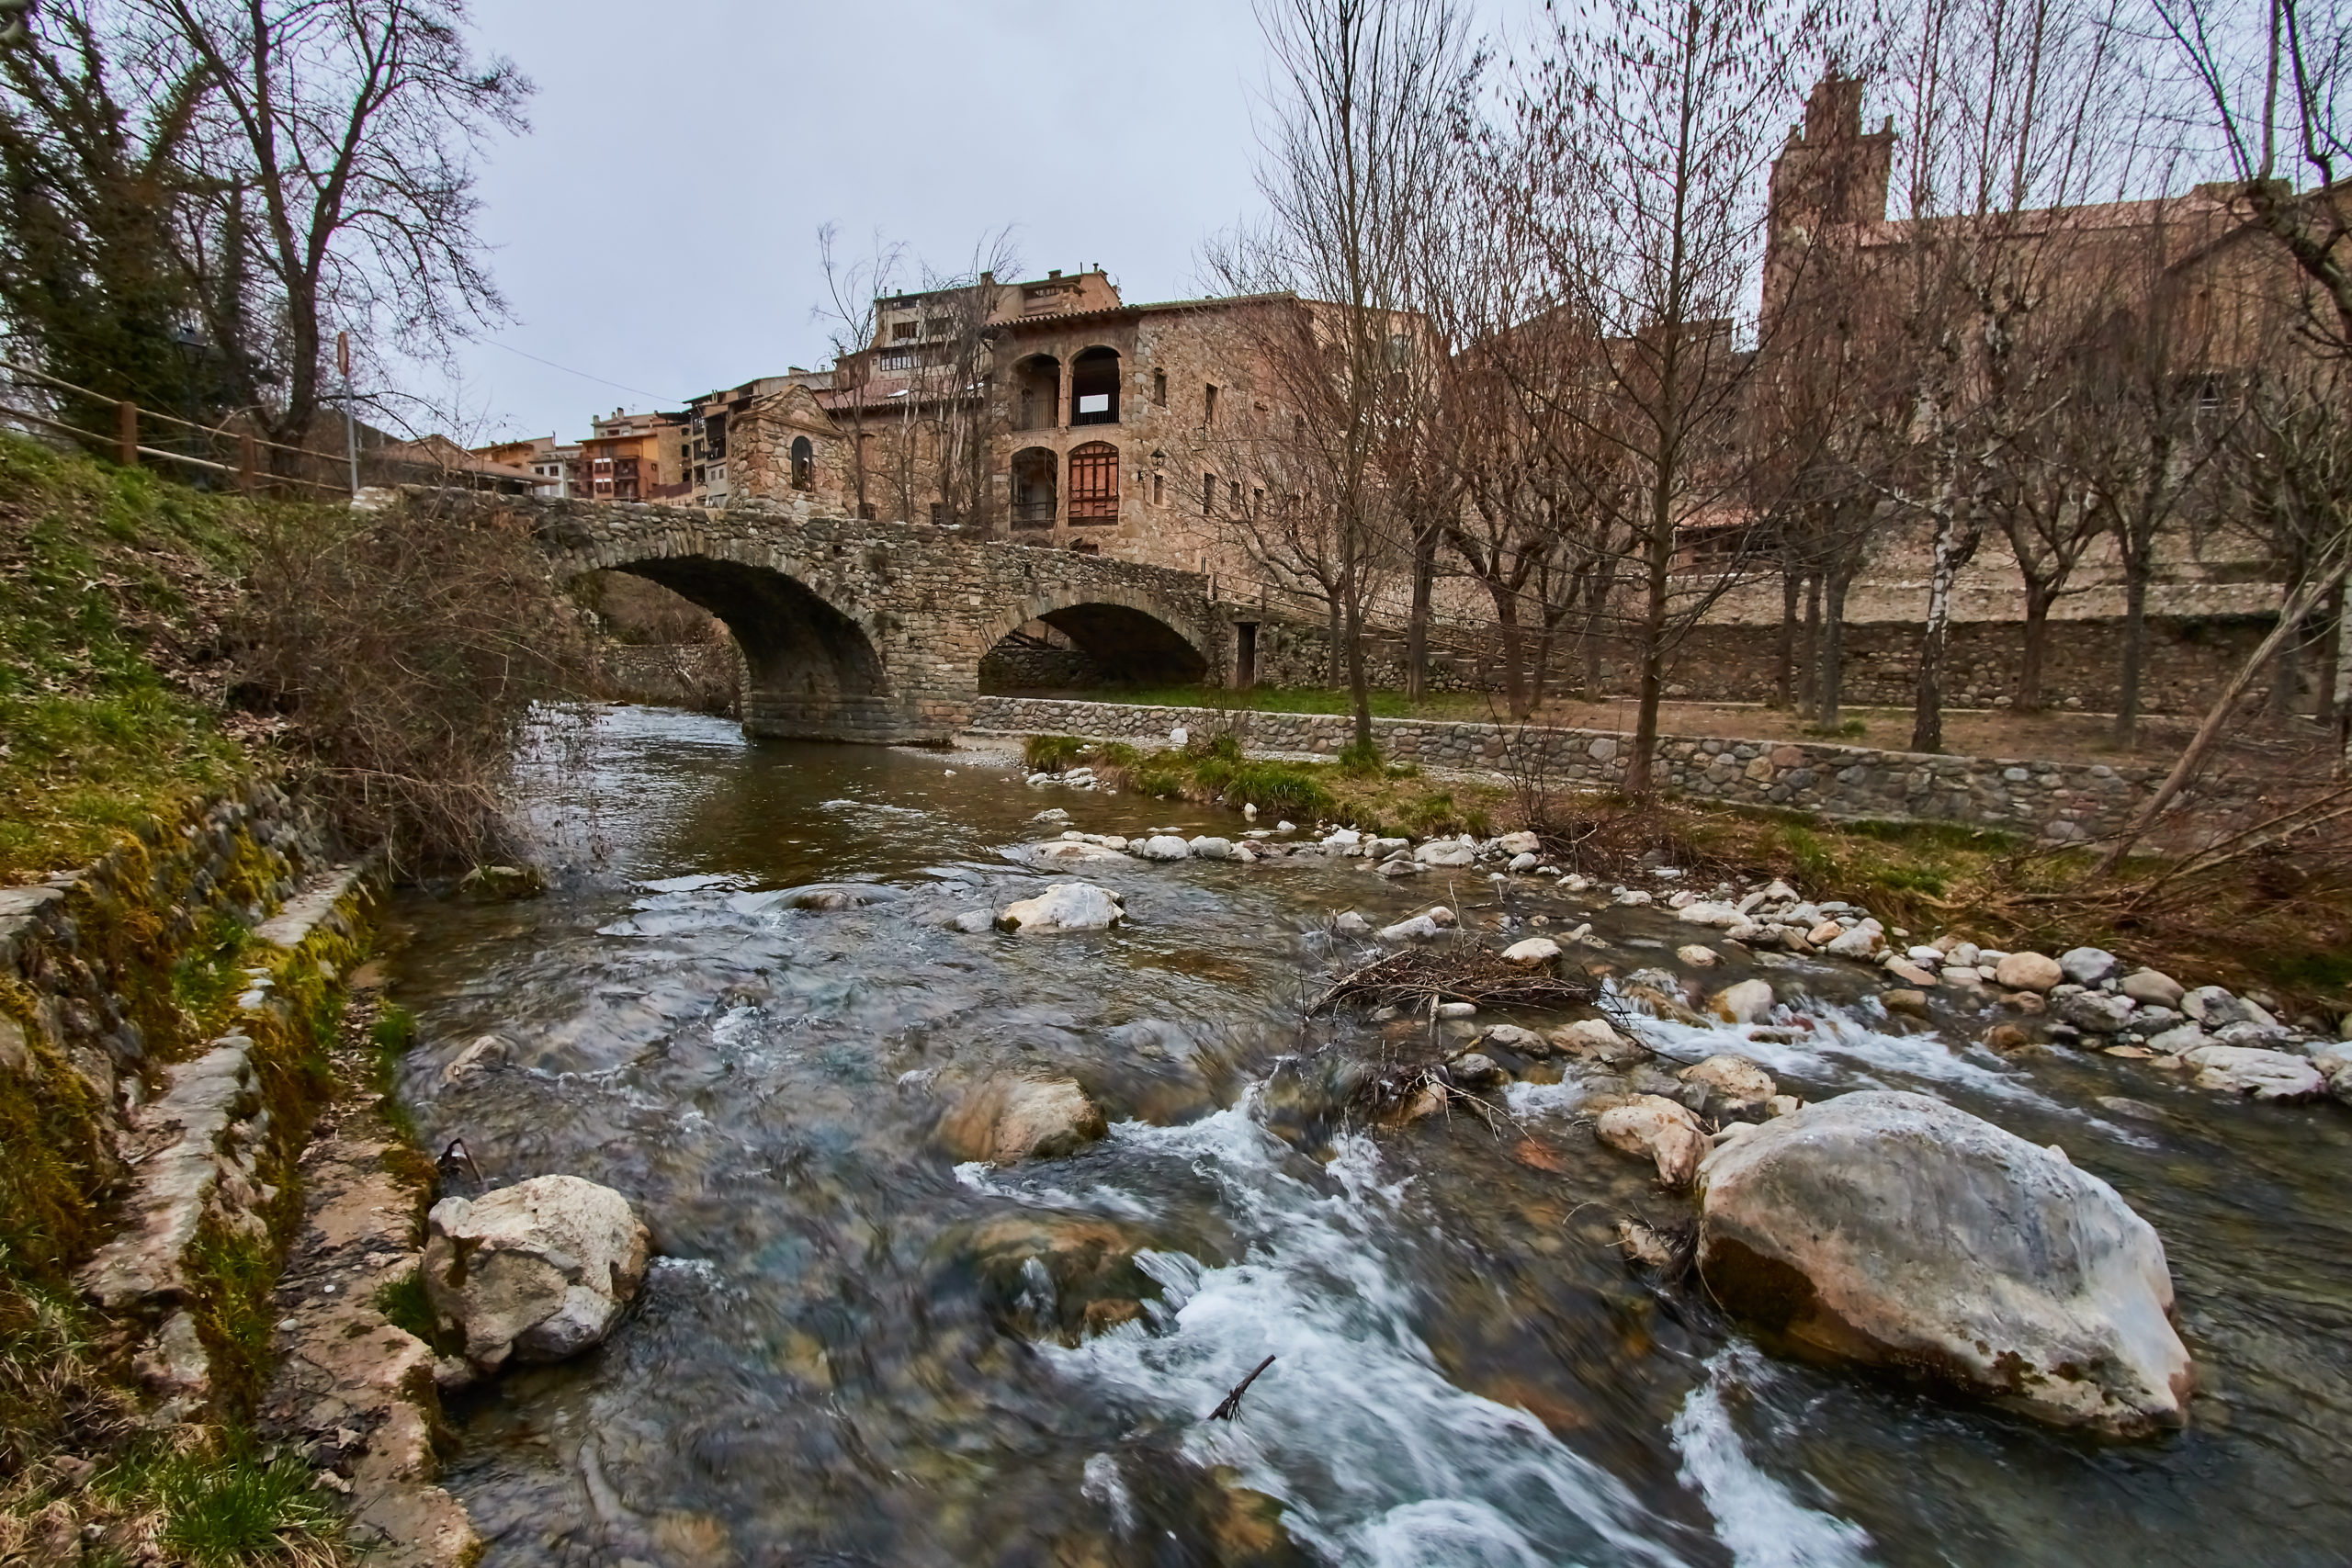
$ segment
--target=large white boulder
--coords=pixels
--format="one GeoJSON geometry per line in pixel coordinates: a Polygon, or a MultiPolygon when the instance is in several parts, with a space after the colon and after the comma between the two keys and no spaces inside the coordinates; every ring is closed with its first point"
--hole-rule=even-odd
{"type": "Polygon", "coordinates": [[[2058,962],[2042,953],[2032,952],[2012,952],[1996,963],[1995,983],[2007,989],[2045,993],[2064,981],[2065,976],[2058,962]]]}
{"type": "Polygon", "coordinates": [[[1426,842],[1414,849],[1413,858],[1417,863],[1432,868],[1464,867],[1474,863],[1477,858],[1475,849],[1454,839],[1426,842]]]}
{"type": "Polygon", "coordinates": [[[429,1302],[445,1326],[464,1333],[466,1358],[480,1371],[492,1371],[508,1361],[546,1362],[563,1359],[604,1340],[642,1282],[648,1261],[650,1235],[626,1197],[579,1177],[549,1174],[470,1200],[451,1196],[430,1212],[422,1273],[429,1302]]]}
{"type": "Polygon", "coordinates": [[[1130,841],[1130,853],[1139,858],[1156,861],[1175,861],[1190,858],[1192,852],[1189,843],[1182,838],[1172,834],[1155,834],[1130,841]]]}
{"type": "Polygon", "coordinates": [[[1050,885],[1042,896],[1009,904],[996,921],[1001,929],[1024,934],[1110,929],[1125,921],[1125,916],[1121,895],[1091,884],[1082,882],[1050,885]]]}
{"type": "Polygon", "coordinates": [[[1501,955],[1505,961],[1518,966],[1532,968],[1544,966],[1557,960],[1561,952],[1558,943],[1551,938],[1540,935],[1528,937],[1505,948],[1501,955]]]}
{"type": "Polygon", "coordinates": [[[1758,978],[1748,978],[1724,988],[1710,998],[1709,1009],[1718,1019],[1738,1025],[1753,1024],[1767,1018],[1776,999],[1770,983],[1758,978]]]}
{"type": "Polygon", "coordinates": [[[1699,1264],[1712,1294],[1728,1307],[1812,1352],[1928,1374],[2042,1420],[2129,1436],[2183,1424],[2194,1369],[2172,1322],[2173,1289],[2160,1238],[2106,1182],[2075,1168],[2060,1151],[2038,1146],[1940,1101],[1905,1092],[1863,1091],[1804,1107],[1720,1148],[1702,1165],[1699,1264]]]}
{"type": "Polygon", "coordinates": [[[1764,1106],[1779,1092],[1773,1079],[1763,1067],[1747,1058],[1733,1054],[1717,1054],[1677,1074],[1682,1082],[1700,1084],[1735,1108],[1764,1106]]]}

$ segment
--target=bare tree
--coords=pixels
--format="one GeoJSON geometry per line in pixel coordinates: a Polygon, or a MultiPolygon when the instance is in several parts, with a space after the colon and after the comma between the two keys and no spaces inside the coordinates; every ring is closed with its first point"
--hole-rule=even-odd
{"type": "Polygon", "coordinates": [[[868,395],[873,370],[878,299],[892,287],[904,262],[904,246],[885,243],[877,232],[865,256],[849,261],[838,254],[839,225],[828,223],[818,230],[820,264],[827,284],[827,299],[811,310],[812,318],[826,323],[834,361],[832,418],[846,430],[851,453],[850,467],[853,497],[859,517],[873,516],[870,483],[869,418],[880,411],[869,407],[868,395]]]}
{"type": "Polygon", "coordinates": [[[1781,466],[1744,431],[1749,399],[1771,344],[1762,341],[1791,319],[1758,315],[1749,288],[1763,257],[1766,166],[1779,145],[1779,116],[1817,51],[1833,42],[1840,21],[1831,6],[1813,0],[1770,4],[1628,0],[1573,24],[1555,14],[1547,49],[1521,96],[1518,129],[1522,187],[1541,220],[1544,302],[1579,321],[1599,351],[1589,430],[1617,449],[1609,494],[1623,495],[1638,608],[1639,709],[1625,787],[1649,794],[1667,662],[1681,636],[1751,568],[1763,474],[1781,466]],[[1702,535],[1729,546],[1679,571],[1685,542],[1702,535]]]}
{"type": "Polygon", "coordinates": [[[164,52],[205,74],[208,113],[190,151],[193,175],[205,198],[187,207],[177,226],[185,268],[214,285],[203,292],[205,325],[235,403],[252,411],[271,439],[298,446],[310,436],[321,404],[328,338],[340,328],[370,344],[430,356],[504,312],[475,232],[474,156],[493,130],[521,131],[530,85],[510,61],[470,52],[464,0],[131,0],[164,52]]]}
{"type": "Polygon", "coordinates": [[[2352,143],[2347,143],[2345,98],[2352,87],[2352,14],[2342,0],[2147,0],[2146,27],[2173,44],[2188,78],[2188,96],[2204,109],[2188,122],[2185,140],[2191,152],[2216,153],[2234,175],[2243,209],[2289,256],[2308,286],[2306,324],[2335,353],[2352,352],[2352,212],[2338,184],[2352,168],[2352,143]],[[2298,190],[2298,173],[2309,183],[2298,190]]]}
{"type": "Polygon", "coordinates": [[[1314,303],[1261,318],[1282,321],[1257,355],[1272,400],[1291,410],[1290,461],[1303,468],[1290,506],[1325,510],[1323,520],[1298,519],[1283,532],[1287,540],[1302,530],[1327,545],[1330,598],[1354,710],[1354,747],[1365,756],[1374,750],[1364,639],[1366,621],[1383,574],[1396,556],[1397,498],[1385,486],[1381,456],[1419,416],[1421,379],[1408,373],[1412,357],[1430,350],[1414,312],[1412,259],[1430,194],[1436,190],[1476,70],[1458,0],[1258,0],[1274,75],[1272,115],[1257,178],[1272,218],[1265,231],[1241,236],[1213,265],[1236,292],[1289,291],[1314,303]]]}

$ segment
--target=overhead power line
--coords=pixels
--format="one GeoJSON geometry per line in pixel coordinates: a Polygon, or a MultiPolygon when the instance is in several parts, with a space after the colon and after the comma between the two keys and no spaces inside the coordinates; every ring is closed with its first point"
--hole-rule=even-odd
{"type": "Polygon", "coordinates": [[[541,365],[581,378],[650,399],[657,402],[685,402],[686,399],[673,399],[662,394],[615,381],[553,362],[496,340],[482,339],[490,345],[541,365]]]}

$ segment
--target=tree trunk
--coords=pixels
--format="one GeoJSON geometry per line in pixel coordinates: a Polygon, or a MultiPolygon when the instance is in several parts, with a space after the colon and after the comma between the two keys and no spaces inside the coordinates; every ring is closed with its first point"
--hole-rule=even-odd
{"type": "Polygon", "coordinates": [[[2026,581],[2026,601],[2022,648],[2015,704],[2017,712],[2027,714],[2041,712],[2049,615],[2054,596],[2041,583],[2030,578],[2026,581]]]}
{"type": "Polygon", "coordinates": [[[1517,596],[1499,582],[1489,581],[1488,587],[1496,610],[1504,666],[1504,684],[1509,714],[1515,722],[1524,722],[1530,709],[1526,699],[1527,686],[1522,661],[1523,641],[1517,620],[1517,596]]]}
{"type": "Polygon", "coordinates": [[[1804,654],[1797,700],[1803,716],[1817,721],[1821,686],[1820,676],[1823,584],[1822,574],[1815,571],[1806,578],[1804,644],[1804,654]]]}
{"type": "Polygon", "coordinates": [[[1414,527],[1414,553],[1411,597],[1407,630],[1405,682],[1408,700],[1417,703],[1425,695],[1428,647],[1437,535],[1434,529],[1418,525],[1414,527]]]}
{"type": "Polygon", "coordinates": [[[1653,766],[1664,684],[1665,631],[1668,618],[1669,579],[1673,543],[1670,520],[1654,519],[1649,544],[1640,651],[1641,661],[1636,728],[1626,773],[1626,793],[1645,798],[1656,793],[1653,766]]]}
{"type": "Polygon", "coordinates": [[[1341,593],[1334,592],[1329,599],[1329,685],[1334,690],[1345,689],[1348,685],[1343,631],[1343,603],[1341,593]]]}
{"type": "Polygon", "coordinates": [[[1924,626],[1915,699],[1915,720],[1910,749],[1917,753],[1939,752],[1943,748],[1942,725],[1943,687],[1952,594],[1958,573],[1972,551],[1962,507],[1955,505],[1949,515],[1939,518],[1932,558],[1928,605],[1924,626]]]}
{"type": "Polygon", "coordinates": [[[1796,649],[1796,631],[1801,592],[1801,574],[1784,564],[1781,573],[1782,610],[1777,644],[1776,705],[1784,712],[1792,708],[1795,697],[1796,649]]]}
{"type": "Polygon", "coordinates": [[[1817,724],[1834,732],[1841,723],[1842,677],[1842,642],[1846,601],[1851,578],[1832,573],[1826,585],[1822,638],[1820,645],[1817,724]]]}
{"type": "Polygon", "coordinates": [[[2333,732],[2338,723],[2339,704],[2335,673],[2342,663],[2344,638],[2345,584],[2340,581],[2331,594],[2323,614],[2322,628],[2318,642],[2318,709],[2316,716],[2320,725],[2333,732]]]}
{"type": "Polygon", "coordinates": [[[2128,751],[2136,747],[2144,651],[2145,615],[2148,573],[2145,565],[2127,558],[2126,563],[2126,610],[2123,630],[2114,738],[2117,749],[2128,751]]]}
{"type": "Polygon", "coordinates": [[[2300,623],[2287,628],[2272,664],[2268,707],[2273,719],[2284,721],[2293,717],[2300,695],[2302,649],[2306,641],[2303,626],[2300,623]]]}

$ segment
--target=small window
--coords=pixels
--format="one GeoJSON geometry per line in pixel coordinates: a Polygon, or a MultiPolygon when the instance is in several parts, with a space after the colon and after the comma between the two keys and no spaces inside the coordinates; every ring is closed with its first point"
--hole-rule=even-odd
{"type": "Polygon", "coordinates": [[[924,327],[926,336],[934,340],[947,338],[953,331],[953,319],[946,317],[933,317],[926,321],[924,327]]]}
{"type": "Polygon", "coordinates": [[[1165,504],[1164,491],[1164,475],[1153,474],[1151,484],[1151,498],[1153,505],[1161,505],[1165,504]]]}
{"type": "Polygon", "coordinates": [[[1216,414],[1218,388],[1212,383],[1204,388],[1204,424],[1214,425],[1216,414]]]}
{"type": "Polygon", "coordinates": [[[904,371],[913,369],[916,364],[916,354],[912,349],[885,351],[878,356],[879,367],[886,371],[904,371]]]}
{"type": "Polygon", "coordinates": [[[813,489],[813,446],[807,436],[799,436],[795,439],[790,449],[790,481],[793,489],[806,491],[813,489]]]}
{"type": "Polygon", "coordinates": [[[1168,400],[1168,384],[1167,374],[1164,369],[1154,369],[1152,384],[1152,400],[1156,406],[1166,407],[1168,400]]]}
{"type": "Polygon", "coordinates": [[[892,330],[892,342],[910,342],[918,336],[920,330],[919,324],[911,320],[896,323],[892,330]]]}
{"type": "Polygon", "coordinates": [[[944,508],[941,502],[933,502],[929,504],[929,520],[933,526],[940,525],[944,521],[944,508]]]}
{"type": "Polygon", "coordinates": [[[1239,516],[1242,513],[1242,484],[1237,480],[1229,483],[1229,495],[1230,510],[1233,514],[1239,516]]]}
{"type": "Polygon", "coordinates": [[[872,521],[876,519],[876,511],[872,502],[861,502],[858,507],[858,515],[861,520],[872,521]]]}
{"type": "Polygon", "coordinates": [[[1264,491],[1261,489],[1252,489],[1250,500],[1250,515],[1254,517],[1262,513],[1264,502],[1264,491]]]}
{"type": "Polygon", "coordinates": [[[1213,473],[1204,473],[1202,486],[1202,509],[1204,516],[1213,516],[1215,513],[1216,488],[1216,476],[1213,473]]]}

